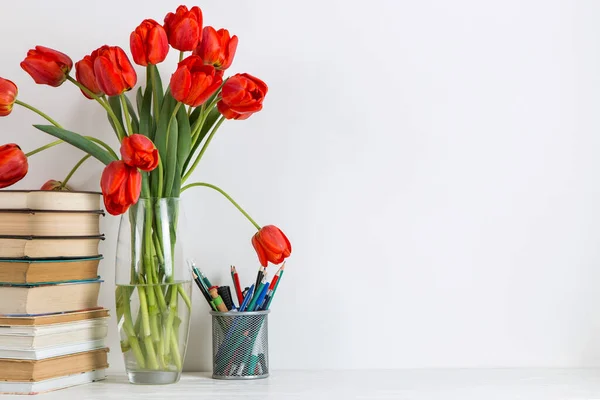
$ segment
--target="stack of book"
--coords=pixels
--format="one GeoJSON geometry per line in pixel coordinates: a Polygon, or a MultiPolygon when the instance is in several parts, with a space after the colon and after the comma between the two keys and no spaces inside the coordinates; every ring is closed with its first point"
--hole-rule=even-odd
{"type": "Polygon", "coordinates": [[[102,258],[97,248],[103,237],[99,231],[99,220],[103,213],[100,209],[101,194],[85,192],[17,191],[0,191],[0,393],[18,393],[31,394],[54,390],[104,379],[108,352],[104,342],[107,332],[108,311],[98,306],[98,297],[101,281],[98,275],[98,265],[102,258]]]}

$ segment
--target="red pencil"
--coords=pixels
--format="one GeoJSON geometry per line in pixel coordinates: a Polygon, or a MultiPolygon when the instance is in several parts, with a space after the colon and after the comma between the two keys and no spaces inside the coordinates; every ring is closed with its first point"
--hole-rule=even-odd
{"type": "Polygon", "coordinates": [[[276,273],[276,274],[273,278],[270,285],[267,293],[271,292],[274,288],[278,279],[279,279],[279,273],[276,273]]]}
{"type": "Polygon", "coordinates": [[[238,300],[238,304],[242,304],[244,296],[243,296],[239,278],[238,274],[236,270],[235,266],[231,266],[231,272],[235,289],[238,300]]]}

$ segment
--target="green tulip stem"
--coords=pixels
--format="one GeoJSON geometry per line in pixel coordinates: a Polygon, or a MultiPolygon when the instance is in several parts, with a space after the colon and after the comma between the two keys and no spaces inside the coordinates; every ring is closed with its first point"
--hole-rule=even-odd
{"type": "Polygon", "coordinates": [[[183,192],[187,189],[194,187],[207,187],[217,191],[221,194],[233,204],[259,231],[262,227],[253,219],[250,216],[230,195],[220,188],[214,185],[208,183],[202,182],[195,182],[197,183],[192,183],[185,186],[181,188],[181,192],[183,192]]]}
{"type": "MultiPolygon", "coordinates": [[[[94,142],[102,146],[108,151],[110,155],[117,159],[119,158],[112,148],[107,144],[99,139],[91,136],[82,136],[89,140],[94,142]]],[[[60,139],[35,149],[28,153],[25,153],[27,157],[31,156],[47,149],[55,146],[65,142],[60,139]]]]}
{"type": "Polygon", "coordinates": [[[211,141],[218,129],[224,121],[225,117],[221,116],[217,123],[213,128],[209,136],[203,146],[199,154],[195,160],[191,168],[187,171],[182,179],[183,184],[189,177],[197,166],[202,157],[211,141]]]}
{"type": "Polygon", "coordinates": [[[86,87],[68,75],[67,79],[78,87],[78,88],[98,102],[106,111],[112,120],[117,130],[117,135],[120,142],[125,136],[125,133],[122,125],[110,106],[103,102],[99,96],[92,92],[86,87]]]}
{"type": "Polygon", "coordinates": [[[162,160],[159,154],[158,173],[158,189],[157,193],[162,194],[163,188],[163,181],[164,177],[163,166],[162,160]]]}
{"type": "Polygon", "coordinates": [[[15,104],[21,105],[22,106],[36,113],[44,118],[52,124],[57,127],[62,129],[62,126],[57,122],[49,116],[38,109],[30,105],[19,100],[15,100],[15,104]]]}
{"type": "Polygon", "coordinates": [[[47,149],[55,146],[65,142],[62,140],[57,140],[55,141],[50,143],[33,150],[30,152],[26,153],[26,157],[29,157],[33,155],[43,151],[47,149]]]}
{"type": "Polygon", "coordinates": [[[91,156],[92,155],[88,154],[79,160],[61,183],[61,188],[65,188],[67,184],[70,179],[77,170],[87,159],[91,157],[91,156]]]}
{"type": "Polygon", "coordinates": [[[126,122],[128,135],[130,136],[134,134],[132,126],[131,119],[128,108],[126,100],[124,93],[122,93],[119,95],[126,122]]]}
{"type": "Polygon", "coordinates": [[[180,51],[179,56],[179,62],[181,62],[183,60],[184,56],[184,51],[180,51]]]}

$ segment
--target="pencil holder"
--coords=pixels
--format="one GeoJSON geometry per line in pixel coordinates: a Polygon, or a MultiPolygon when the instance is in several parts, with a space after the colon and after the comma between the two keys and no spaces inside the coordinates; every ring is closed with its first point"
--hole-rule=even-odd
{"type": "Polygon", "coordinates": [[[269,377],[268,340],[268,315],[270,311],[242,312],[221,312],[211,311],[212,319],[213,351],[213,379],[257,379],[269,377]]]}

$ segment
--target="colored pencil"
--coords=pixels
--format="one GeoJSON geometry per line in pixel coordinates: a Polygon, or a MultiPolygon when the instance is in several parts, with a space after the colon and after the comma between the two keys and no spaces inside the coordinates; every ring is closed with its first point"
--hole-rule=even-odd
{"type": "Polygon", "coordinates": [[[258,288],[263,278],[266,271],[266,267],[262,267],[262,265],[259,269],[257,276],[256,282],[255,284],[255,288],[258,288]]]}
{"type": "Polygon", "coordinates": [[[268,310],[272,301],[283,276],[284,272],[285,263],[280,267],[279,277],[274,288],[270,297],[266,305],[267,306],[263,308],[266,310],[268,310]]]}
{"type": "Polygon", "coordinates": [[[238,274],[235,266],[231,266],[231,273],[234,285],[234,286],[238,300],[238,304],[242,303],[244,298],[241,287],[240,282],[239,276],[238,274]]]}

